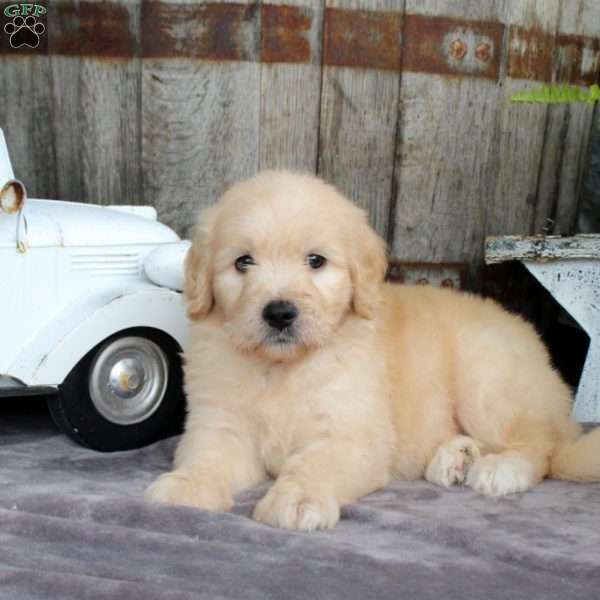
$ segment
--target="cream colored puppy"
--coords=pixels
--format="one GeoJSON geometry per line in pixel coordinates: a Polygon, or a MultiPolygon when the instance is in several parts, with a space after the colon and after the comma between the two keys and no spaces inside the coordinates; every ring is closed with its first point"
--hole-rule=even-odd
{"type": "Polygon", "coordinates": [[[185,352],[185,385],[190,409],[185,430],[176,452],[174,470],[158,478],[146,492],[150,500],[217,510],[230,510],[235,494],[272,476],[277,480],[256,507],[254,518],[270,525],[303,531],[331,527],[339,520],[340,507],[383,486],[392,478],[424,478],[443,486],[465,483],[479,492],[493,496],[525,491],[547,475],[584,481],[600,480],[600,430],[584,436],[570,417],[571,392],[550,365],[548,354],[531,326],[489,300],[447,290],[382,284],[387,261],[383,242],[368,225],[365,213],[316,177],[280,172],[266,172],[235,186],[203,214],[186,261],[185,297],[191,322],[191,341],[185,352]]]}

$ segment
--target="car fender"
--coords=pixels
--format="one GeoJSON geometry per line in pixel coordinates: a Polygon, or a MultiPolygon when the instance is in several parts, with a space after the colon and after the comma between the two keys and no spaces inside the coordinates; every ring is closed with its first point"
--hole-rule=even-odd
{"type": "Polygon", "coordinates": [[[164,288],[151,288],[127,292],[121,291],[108,292],[90,302],[77,306],[70,306],[48,327],[27,344],[9,370],[9,374],[30,386],[46,385],[55,386],[60,385],[71,370],[90,350],[105,339],[120,331],[136,327],[152,328],[166,333],[183,348],[187,339],[188,323],[180,293],[164,288]]]}

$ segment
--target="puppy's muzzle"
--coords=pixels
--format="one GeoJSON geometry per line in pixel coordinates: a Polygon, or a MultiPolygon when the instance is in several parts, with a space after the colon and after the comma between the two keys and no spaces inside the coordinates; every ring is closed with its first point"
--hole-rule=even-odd
{"type": "Polygon", "coordinates": [[[262,314],[262,318],[270,327],[279,331],[282,331],[291,326],[298,316],[298,309],[294,304],[288,301],[280,300],[268,302],[264,308],[262,314]]]}

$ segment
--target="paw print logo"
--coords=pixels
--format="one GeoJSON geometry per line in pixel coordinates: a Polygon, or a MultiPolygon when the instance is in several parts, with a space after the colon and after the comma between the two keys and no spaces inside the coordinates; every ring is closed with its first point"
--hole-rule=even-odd
{"type": "Polygon", "coordinates": [[[45,30],[44,24],[39,22],[34,16],[30,15],[24,18],[21,16],[15,16],[12,21],[8,23],[4,27],[4,32],[10,36],[9,42],[12,48],[18,48],[22,46],[28,46],[31,48],[37,48],[39,44],[39,39],[45,30]]]}

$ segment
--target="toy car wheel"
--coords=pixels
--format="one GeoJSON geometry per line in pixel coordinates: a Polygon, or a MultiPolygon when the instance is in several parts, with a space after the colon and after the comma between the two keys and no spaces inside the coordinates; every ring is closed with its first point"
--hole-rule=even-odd
{"type": "Polygon", "coordinates": [[[151,330],[131,330],[109,338],[90,351],[74,368],[59,388],[59,394],[48,401],[49,408],[54,420],[61,430],[79,443],[100,451],[126,450],[146,445],[164,437],[180,432],[184,415],[184,402],[182,388],[181,364],[177,345],[169,338],[151,330]]]}

